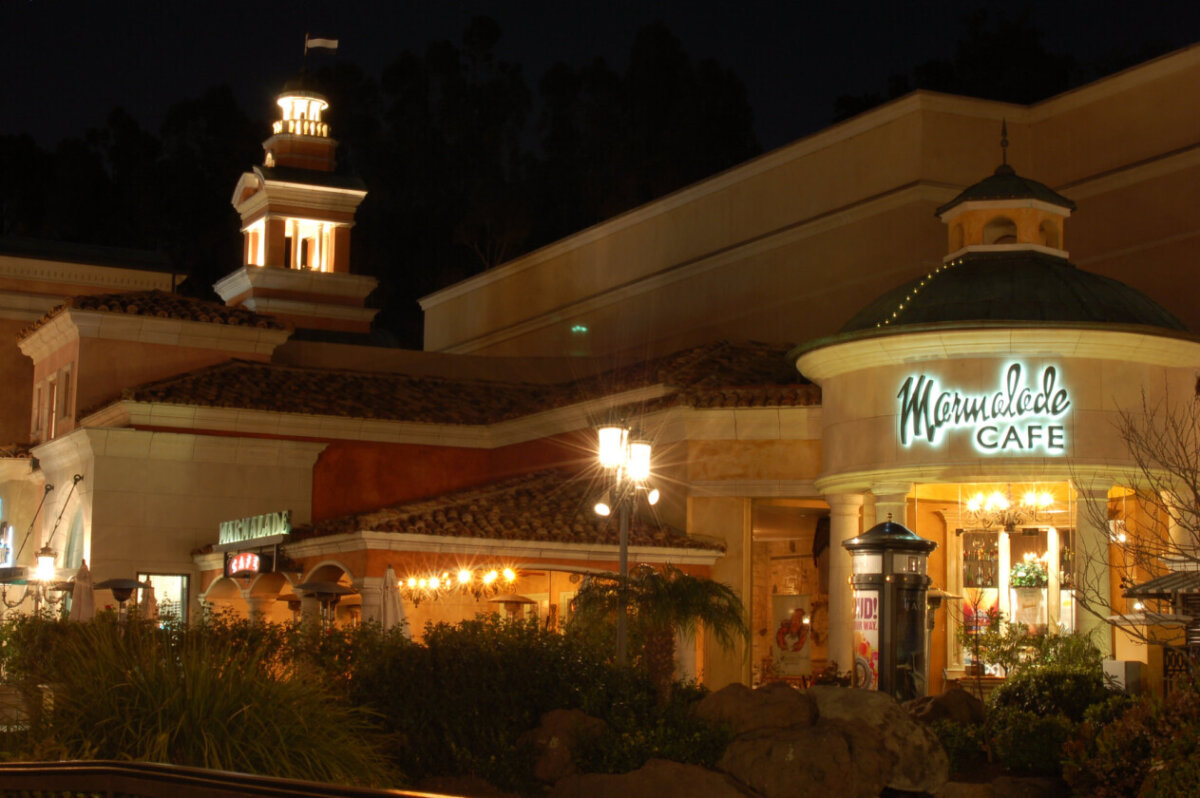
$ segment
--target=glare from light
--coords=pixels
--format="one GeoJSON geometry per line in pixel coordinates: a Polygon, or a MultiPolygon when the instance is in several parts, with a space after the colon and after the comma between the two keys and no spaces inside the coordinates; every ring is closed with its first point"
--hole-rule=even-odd
{"type": "Polygon", "coordinates": [[[634,441],[629,444],[629,453],[628,472],[630,477],[636,481],[643,481],[649,478],[650,474],[651,450],[651,443],[644,441],[634,441]]]}
{"type": "Polygon", "coordinates": [[[514,570],[510,568],[504,568],[503,574],[505,581],[510,583],[516,581],[516,574],[514,570]]]}
{"type": "Polygon", "coordinates": [[[472,575],[470,571],[463,569],[458,572],[458,580],[459,584],[466,584],[470,582],[472,578],[472,575]]]}
{"type": "Polygon", "coordinates": [[[598,434],[599,451],[598,452],[600,464],[606,468],[614,468],[624,465],[626,456],[626,443],[628,432],[625,428],[617,426],[607,426],[599,429],[598,434]]]}
{"type": "Polygon", "coordinates": [[[48,547],[43,547],[37,554],[37,563],[35,571],[35,579],[42,582],[48,582],[53,580],[56,574],[55,563],[55,552],[48,547]]]}
{"type": "Polygon", "coordinates": [[[604,517],[611,515],[612,509],[611,497],[607,491],[596,503],[594,506],[594,512],[598,515],[604,517]]]}
{"type": "Polygon", "coordinates": [[[660,491],[656,488],[652,488],[647,495],[647,501],[651,506],[656,505],[660,498],[660,491]]]}
{"type": "Polygon", "coordinates": [[[498,577],[498,573],[494,570],[488,572],[484,575],[482,580],[485,585],[490,585],[495,582],[498,577]]]}
{"type": "Polygon", "coordinates": [[[414,577],[410,577],[407,582],[407,586],[411,589],[415,589],[418,585],[418,580],[414,577]]]}

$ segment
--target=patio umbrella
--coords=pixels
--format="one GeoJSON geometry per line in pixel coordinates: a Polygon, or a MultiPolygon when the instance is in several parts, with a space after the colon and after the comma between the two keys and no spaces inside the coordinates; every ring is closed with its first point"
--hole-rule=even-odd
{"type": "Polygon", "coordinates": [[[90,572],[85,559],[76,573],[71,593],[71,607],[69,619],[75,621],[85,621],[93,619],[95,615],[95,608],[94,591],[90,572]]]}
{"type": "Polygon", "coordinates": [[[390,563],[388,563],[383,579],[380,620],[383,629],[387,630],[400,625],[405,636],[411,639],[411,631],[408,627],[397,577],[390,563]]]}

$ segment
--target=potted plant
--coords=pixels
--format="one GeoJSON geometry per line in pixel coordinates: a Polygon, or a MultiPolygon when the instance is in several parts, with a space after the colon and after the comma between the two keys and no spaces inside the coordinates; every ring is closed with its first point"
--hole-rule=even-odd
{"type": "Polygon", "coordinates": [[[1040,560],[1028,560],[1014,565],[1010,571],[1010,585],[1015,588],[1042,588],[1047,586],[1049,581],[1046,565],[1040,560]]]}

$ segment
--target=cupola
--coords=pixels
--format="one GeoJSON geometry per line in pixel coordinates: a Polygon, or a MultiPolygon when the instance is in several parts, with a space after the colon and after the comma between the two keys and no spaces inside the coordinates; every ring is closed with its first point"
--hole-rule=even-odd
{"type": "Polygon", "coordinates": [[[284,86],[276,101],[281,116],[272,123],[272,135],[264,141],[264,163],[241,176],[230,200],[240,216],[244,242],[243,266],[215,284],[214,289],[228,305],[271,314],[299,328],[356,333],[367,333],[376,311],[365,308],[365,299],[377,284],[373,278],[350,274],[350,236],[357,208],[367,193],[360,179],[336,166],[337,145],[323,116],[330,104],[304,73],[284,86]]]}
{"type": "Polygon", "coordinates": [[[1021,176],[1007,162],[1007,135],[1005,123],[1002,127],[1002,162],[992,175],[966,189],[948,203],[937,209],[936,213],[948,229],[948,253],[943,260],[948,263],[972,252],[1002,252],[1016,250],[1031,250],[1062,258],[1069,257],[1063,242],[1064,221],[1076,207],[1075,203],[1041,183],[1021,176]]]}
{"type": "Polygon", "coordinates": [[[325,97],[314,89],[303,72],[299,77],[287,83],[276,101],[282,115],[272,123],[272,134],[263,144],[265,152],[264,167],[291,167],[329,172],[335,170],[337,142],[329,137],[329,125],[322,118],[322,113],[330,107],[325,97]]]}

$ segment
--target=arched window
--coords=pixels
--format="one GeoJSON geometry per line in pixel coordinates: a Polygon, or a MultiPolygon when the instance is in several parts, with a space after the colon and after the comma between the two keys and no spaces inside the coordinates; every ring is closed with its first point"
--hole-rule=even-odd
{"type": "Polygon", "coordinates": [[[984,245],[1017,243],[1017,228],[1014,221],[1006,217],[996,217],[985,225],[983,231],[983,241],[984,245]]]}

